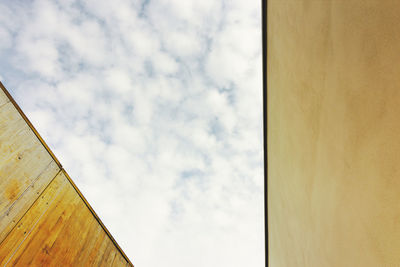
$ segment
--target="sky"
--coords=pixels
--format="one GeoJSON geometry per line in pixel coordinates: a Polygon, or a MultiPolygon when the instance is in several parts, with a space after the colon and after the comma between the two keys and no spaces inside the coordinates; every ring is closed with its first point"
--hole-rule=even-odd
{"type": "Polygon", "coordinates": [[[118,243],[136,267],[172,266],[177,267],[244,267],[265,267],[264,236],[262,93],[261,0],[136,0],[132,1],[66,0],[59,1],[41,0],[28,1],[6,0],[0,2],[0,79],[57,157],[118,243]]]}

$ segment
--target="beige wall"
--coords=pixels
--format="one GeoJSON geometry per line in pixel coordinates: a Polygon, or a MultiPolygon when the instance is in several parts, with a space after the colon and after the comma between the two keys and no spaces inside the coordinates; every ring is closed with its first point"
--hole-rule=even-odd
{"type": "Polygon", "coordinates": [[[378,0],[268,0],[268,104],[268,189],[270,266],[400,266],[400,1],[378,0]]]}

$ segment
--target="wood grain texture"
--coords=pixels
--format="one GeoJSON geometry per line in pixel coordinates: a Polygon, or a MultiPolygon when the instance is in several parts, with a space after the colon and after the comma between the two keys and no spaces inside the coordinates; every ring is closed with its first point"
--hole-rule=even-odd
{"type": "Polygon", "coordinates": [[[358,0],[337,1],[333,0],[268,0],[268,57],[267,61],[268,97],[268,181],[269,261],[271,266],[399,266],[400,262],[400,61],[400,1],[358,0]]]}
{"type": "MultiPolygon", "coordinates": [[[[12,98],[8,99],[9,95],[0,90],[0,266],[133,266],[130,262],[69,177],[61,165],[16,104],[12,98]]],[[[5,90],[1,83],[0,87],[5,90]]]]}
{"type": "Polygon", "coordinates": [[[8,101],[9,103],[9,100],[7,96],[0,90],[0,107],[7,103],[8,101]]]}
{"type": "MultiPolygon", "coordinates": [[[[0,265],[43,266],[83,266],[113,266],[116,257],[120,253],[106,233],[98,223],[92,214],[63,173],[60,172],[24,216],[3,242],[0,249],[0,265]]],[[[114,266],[125,266],[128,262],[119,258],[119,264],[114,266]]]]}
{"type": "MultiPolygon", "coordinates": [[[[16,223],[33,203],[37,197],[43,190],[60,169],[58,167],[30,129],[10,101],[0,107],[0,207],[0,243],[16,223]]],[[[5,95],[1,91],[0,95],[5,95]]]]}

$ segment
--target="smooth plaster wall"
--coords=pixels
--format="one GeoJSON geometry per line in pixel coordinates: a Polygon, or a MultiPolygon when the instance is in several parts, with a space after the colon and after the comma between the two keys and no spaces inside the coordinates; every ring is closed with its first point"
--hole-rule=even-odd
{"type": "Polygon", "coordinates": [[[267,87],[268,137],[268,198],[269,232],[269,266],[400,266],[400,1],[374,0],[268,0],[267,26],[268,30],[267,87]]]}

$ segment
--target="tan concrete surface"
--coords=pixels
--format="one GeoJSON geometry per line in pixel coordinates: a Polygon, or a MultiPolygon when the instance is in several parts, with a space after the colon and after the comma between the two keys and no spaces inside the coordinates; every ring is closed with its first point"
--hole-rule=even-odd
{"type": "Polygon", "coordinates": [[[400,266],[400,1],[378,0],[268,0],[268,103],[268,189],[270,266],[400,266]]]}

